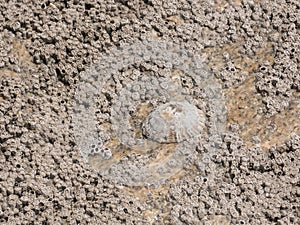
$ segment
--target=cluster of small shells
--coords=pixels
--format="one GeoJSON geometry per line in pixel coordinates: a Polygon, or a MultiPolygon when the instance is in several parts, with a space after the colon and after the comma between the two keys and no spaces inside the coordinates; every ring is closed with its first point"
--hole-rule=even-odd
{"type": "Polygon", "coordinates": [[[210,158],[221,139],[221,135],[225,128],[226,112],[221,87],[199,58],[188,52],[174,45],[162,42],[144,41],[113,50],[108,54],[101,57],[99,62],[83,73],[76,93],[73,120],[75,135],[80,152],[84,160],[101,174],[114,182],[124,184],[129,186],[160,185],[166,180],[183,169],[188,159],[196,154],[196,148],[201,141],[206,150],[201,159],[204,169],[210,161],[210,158]]]}

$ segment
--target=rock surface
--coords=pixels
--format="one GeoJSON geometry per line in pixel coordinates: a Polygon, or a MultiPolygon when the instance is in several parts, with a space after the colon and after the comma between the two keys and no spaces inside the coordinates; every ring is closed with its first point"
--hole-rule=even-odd
{"type": "MultiPolygon", "coordinates": [[[[110,1],[40,1],[0,1],[0,213],[0,224],[211,224],[300,224],[300,198],[299,169],[300,149],[300,111],[299,107],[300,89],[299,62],[300,46],[300,3],[296,0],[231,0],[168,1],[148,0],[110,1]],[[167,177],[162,186],[129,186],[115,182],[103,174],[99,174],[83,158],[79,150],[80,146],[75,136],[72,120],[76,91],[84,76],[99,59],[101,55],[110,54],[113,49],[148,39],[175,44],[190,51],[203,60],[222,88],[227,110],[226,130],[222,131],[222,141],[212,142],[218,147],[211,153],[211,146],[198,144],[177,172],[167,177]]],[[[119,105],[111,99],[121,99],[119,85],[116,79],[109,90],[98,97],[96,106],[101,106],[95,113],[97,123],[91,125],[91,133],[95,125],[101,135],[100,125],[110,121],[112,107],[119,105]]],[[[122,79],[146,77],[138,73],[164,77],[168,73],[168,67],[149,60],[121,69],[117,75],[122,79]]],[[[177,73],[185,95],[205,99],[208,93],[197,88],[193,78],[173,71],[175,78],[177,73]]],[[[130,90],[132,102],[148,94],[140,92],[138,86],[127,87],[122,89],[126,95],[130,90]]],[[[85,138],[87,148],[97,152],[102,143],[95,141],[97,137],[85,138]]],[[[142,121],[144,113],[152,110],[141,104],[134,112],[136,121],[142,121]]],[[[213,110],[209,110],[199,101],[193,103],[209,117],[213,110]]],[[[138,154],[134,158],[130,155],[123,160],[133,162],[137,159],[144,161],[138,154]]],[[[100,154],[110,159],[109,148],[100,154]]],[[[101,136],[105,142],[112,136],[101,136]]],[[[209,127],[220,121],[216,119],[209,127]]],[[[216,115],[224,119],[219,111],[216,115]]],[[[207,136],[201,137],[207,140],[212,137],[207,136]]],[[[109,147],[117,143],[108,142],[109,147]]],[[[164,154],[158,159],[166,159],[164,154]]]]}

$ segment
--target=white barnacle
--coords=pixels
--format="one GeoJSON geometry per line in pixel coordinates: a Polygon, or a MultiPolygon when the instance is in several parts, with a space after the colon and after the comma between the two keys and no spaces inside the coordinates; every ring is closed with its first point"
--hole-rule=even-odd
{"type": "Polygon", "coordinates": [[[143,125],[143,134],[148,138],[152,140],[156,141],[160,143],[179,143],[186,140],[200,136],[204,126],[205,126],[205,117],[204,113],[195,106],[185,101],[183,102],[171,102],[164,104],[160,106],[155,110],[149,114],[146,120],[143,125]]]}

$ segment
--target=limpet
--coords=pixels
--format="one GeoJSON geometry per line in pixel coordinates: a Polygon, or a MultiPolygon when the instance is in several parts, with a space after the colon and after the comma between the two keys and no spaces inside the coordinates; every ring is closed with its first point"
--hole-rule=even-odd
{"type": "Polygon", "coordinates": [[[159,106],[158,108],[148,115],[147,121],[143,124],[143,133],[146,137],[151,139],[160,143],[179,143],[183,141],[191,138],[195,138],[200,135],[202,130],[205,125],[205,117],[204,113],[195,106],[185,101],[183,102],[169,102],[165,104],[159,106]]]}

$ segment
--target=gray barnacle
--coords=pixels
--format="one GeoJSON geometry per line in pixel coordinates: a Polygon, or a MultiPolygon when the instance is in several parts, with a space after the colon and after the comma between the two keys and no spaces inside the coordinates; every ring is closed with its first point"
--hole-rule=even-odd
{"type": "Polygon", "coordinates": [[[150,139],[160,143],[179,143],[186,140],[200,136],[204,126],[205,126],[205,117],[204,113],[195,106],[186,101],[178,102],[173,101],[162,105],[149,114],[146,120],[143,124],[142,128],[144,136],[150,139]]]}

